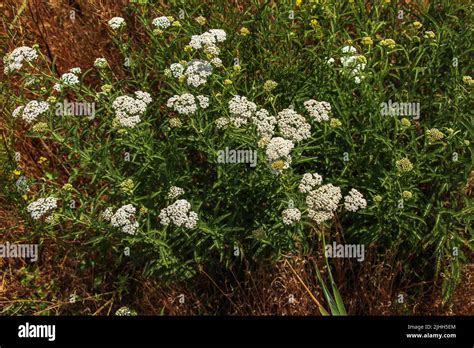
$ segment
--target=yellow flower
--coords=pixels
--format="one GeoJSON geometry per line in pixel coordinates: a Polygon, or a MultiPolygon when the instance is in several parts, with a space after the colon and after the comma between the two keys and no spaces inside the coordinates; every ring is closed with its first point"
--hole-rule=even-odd
{"type": "Polygon", "coordinates": [[[411,199],[413,195],[412,194],[410,191],[403,191],[402,193],[402,197],[407,200],[411,199]]]}
{"type": "Polygon", "coordinates": [[[43,94],[44,93],[47,91],[46,87],[41,87],[40,90],[43,94]]]}
{"type": "Polygon", "coordinates": [[[159,35],[163,34],[163,30],[159,29],[161,28],[157,28],[153,30],[153,32],[155,35],[159,35]]]}
{"type": "Polygon", "coordinates": [[[330,127],[333,128],[337,128],[341,126],[342,124],[342,123],[339,119],[335,118],[331,118],[330,121],[330,127]]]}
{"type": "Polygon", "coordinates": [[[230,79],[226,79],[225,81],[224,79],[224,85],[231,85],[233,83],[230,79]]]}
{"type": "Polygon", "coordinates": [[[28,200],[28,196],[25,194],[23,195],[22,196],[23,200],[27,201],[28,200]]]}
{"type": "Polygon", "coordinates": [[[464,83],[468,84],[466,85],[470,85],[474,84],[474,81],[471,76],[463,76],[463,79],[464,83]]]}
{"type": "Polygon", "coordinates": [[[296,7],[300,7],[302,3],[302,0],[296,0],[296,7]]]}
{"type": "Polygon", "coordinates": [[[47,158],[46,157],[40,156],[39,160],[36,162],[41,165],[42,164],[45,162],[47,162],[47,158]]]}
{"type": "Polygon", "coordinates": [[[179,82],[183,83],[186,79],[186,75],[182,75],[178,78],[179,82]]]}
{"type": "Polygon", "coordinates": [[[107,93],[111,91],[113,87],[111,86],[113,85],[108,84],[104,84],[106,85],[101,86],[101,90],[103,93],[107,93]]]}
{"type": "Polygon", "coordinates": [[[422,23],[418,22],[420,21],[416,21],[412,23],[412,24],[415,29],[419,29],[423,26],[422,23]]]}
{"type": "Polygon", "coordinates": [[[433,31],[426,31],[424,35],[425,38],[428,39],[434,39],[436,35],[435,34],[433,31]]]}
{"type": "Polygon", "coordinates": [[[377,195],[373,197],[374,202],[379,203],[383,200],[383,197],[379,195],[377,195]]]}
{"type": "Polygon", "coordinates": [[[199,17],[195,17],[197,18],[195,19],[197,23],[201,25],[205,25],[206,23],[206,18],[205,18],[202,16],[197,16],[199,17]]]}
{"type": "Polygon", "coordinates": [[[190,52],[194,49],[193,48],[191,45],[187,45],[184,47],[184,51],[186,52],[190,52]]]}
{"type": "Polygon", "coordinates": [[[248,30],[246,27],[242,27],[240,30],[240,34],[243,36],[248,36],[246,35],[250,34],[249,28],[248,30]]]}
{"type": "Polygon", "coordinates": [[[37,133],[46,132],[44,131],[48,130],[48,126],[47,123],[43,122],[38,122],[32,126],[32,130],[37,133]]]}
{"type": "Polygon", "coordinates": [[[444,134],[436,128],[433,128],[426,131],[426,135],[428,139],[429,142],[434,142],[440,140],[444,138],[444,134]]]}
{"type": "Polygon", "coordinates": [[[21,175],[21,171],[17,169],[16,169],[12,171],[12,174],[16,176],[20,176],[21,175]]]}
{"type": "Polygon", "coordinates": [[[278,83],[272,80],[267,80],[264,84],[263,88],[265,92],[270,92],[275,89],[278,85],[278,83]]]}
{"type": "Polygon", "coordinates": [[[402,118],[401,121],[402,126],[405,127],[410,127],[411,125],[411,124],[410,120],[406,118],[402,118]]]}
{"type": "Polygon", "coordinates": [[[362,43],[362,44],[370,46],[371,45],[373,45],[373,41],[371,37],[369,36],[365,37],[363,37],[361,41],[362,43]]]}
{"type": "Polygon", "coordinates": [[[67,183],[63,185],[62,189],[65,191],[71,191],[73,189],[73,185],[69,183],[67,183]]]}
{"type": "Polygon", "coordinates": [[[182,125],[182,123],[180,119],[176,117],[172,117],[174,118],[170,118],[169,123],[171,128],[180,128],[182,125]]]}
{"type": "Polygon", "coordinates": [[[241,71],[241,66],[239,65],[234,65],[233,68],[234,71],[239,72],[241,71]]]}
{"type": "Polygon", "coordinates": [[[315,29],[319,27],[319,21],[318,23],[317,19],[312,19],[310,22],[311,26],[315,29]]]}
{"type": "Polygon", "coordinates": [[[56,102],[57,101],[56,97],[52,96],[51,96],[47,98],[47,102],[51,104],[56,102]]]}
{"type": "Polygon", "coordinates": [[[278,160],[274,162],[271,165],[271,167],[275,170],[282,170],[284,168],[285,164],[286,163],[282,160],[278,160]]]}
{"type": "Polygon", "coordinates": [[[133,180],[129,178],[129,179],[124,180],[120,185],[120,187],[121,191],[127,194],[130,193],[132,193],[135,185],[133,180]]]}
{"type": "Polygon", "coordinates": [[[142,206],[140,209],[140,213],[145,214],[149,213],[148,212],[148,209],[146,207],[142,206]]]}
{"type": "Polygon", "coordinates": [[[392,39],[385,39],[381,41],[380,40],[380,45],[384,47],[388,47],[388,48],[392,49],[396,46],[396,42],[392,39]]]}
{"type": "Polygon", "coordinates": [[[408,158],[404,158],[397,161],[396,162],[396,166],[399,172],[408,172],[412,170],[413,170],[413,165],[409,159],[408,158]]]}
{"type": "Polygon", "coordinates": [[[464,139],[464,143],[467,147],[468,146],[470,145],[470,141],[466,139],[465,141],[464,139]]]}
{"type": "Polygon", "coordinates": [[[172,25],[174,27],[181,27],[181,23],[177,20],[173,22],[172,25]]]}

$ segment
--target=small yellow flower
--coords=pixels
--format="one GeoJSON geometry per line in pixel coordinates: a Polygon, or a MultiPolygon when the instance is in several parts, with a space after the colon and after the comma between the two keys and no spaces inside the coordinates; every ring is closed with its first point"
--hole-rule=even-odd
{"type": "Polygon", "coordinates": [[[175,20],[173,16],[167,16],[167,20],[168,18],[169,22],[173,23],[171,22],[175,22],[173,21],[175,20]]]}
{"type": "Polygon", "coordinates": [[[179,82],[183,83],[186,79],[186,75],[182,75],[178,78],[179,82]]]}
{"type": "Polygon", "coordinates": [[[250,34],[250,32],[248,28],[244,27],[243,26],[240,30],[240,34],[243,36],[248,36],[246,35],[250,34]]]}
{"type": "Polygon", "coordinates": [[[263,87],[264,91],[268,93],[275,89],[278,85],[278,83],[272,80],[268,80],[264,83],[263,87]]]}
{"type": "Polygon", "coordinates": [[[162,30],[159,28],[155,28],[153,31],[154,34],[157,35],[161,35],[163,34],[163,30],[162,30]]]}
{"type": "Polygon", "coordinates": [[[278,160],[274,162],[271,165],[272,169],[277,170],[282,170],[284,168],[285,164],[286,163],[282,160],[278,160]]]}
{"type": "Polygon", "coordinates": [[[22,196],[23,200],[27,201],[28,200],[28,196],[25,194],[23,195],[22,196]]]}
{"type": "Polygon", "coordinates": [[[373,197],[374,202],[379,203],[383,200],[383,197],[379,195],[377,195],[373,197]]]}
{"type": "Polygon", "coordinates": [[[43,156],[40,156],[39,160],[36,162],[41,165],[42,164],[46,162],[47,162],[47,158],[43,156]]]}
{"type": "Polygon", "coordinates": [[[140,213],[145,215],[146,214],[148,213],[148,209],[145,207],[143,205],[140,209],[140,213]]]}
{"type": "Polygon", "coordinates": [[[402,194],[403,199],[404,199],[408,200],[412,198],[413,195],[412,194],[410,191],[403,191],[402,194]]]}
{"type": "Polygon", "coordinates": [[[181,23],[177,20],[173,22],[172,21],[172,26],[175,27],[181,27],[181,23]]]}
{"type": "Polygon", "coordinates": [[[436,36],[434,32],[432,31],[426,31],[424,35],[424,38],[429,39],[434,39],[436,36]]]}
{"type": "Polygon", "coordinates": [[[469,146],[470,145],[470,141],[466,139],[466,140],[463,141],[466,146],[469,146]]]}
{"type": "Polygon", "coordinates": [[[380,41],[380,45],[383,47],[389,47],[387,48],[391,49],[395,48],[396,44],[396,42],[392,39],[385,39],[380,41]]]}
{"type": "Polygon", "coordinates": [[[12,174],[15,176],[20,176],[21,175],[21,171],[17,169],[16,169],[12,171],[12,174]]]}
{"type": "Polygon", "coordinates": [[[412,24],[415,29],[419,29],[423,26],[422,23],[418,22],[420,21],[416,21],[412,23],[412,24]]]}
{"type": "Polygon", "coordinates": [[[51,96],[47,98],[47,102],[51,104],[55,103],[57,100],[58,99],[54,96],[51,96]]]}
{"type": "Polygon", "coordinates": [[[224,85],[232,85],[233,83],[230,79],[226,79],[225,81],[224,79],[224,85]]]}
{"type": "Polygon", "coordinates": [[[73,185],[69,183],[67,183],[63,185],[62,189],[65,191],[71,191],[73,189],[73,185]]]}
{"type": "Polygon", "coordinates": [[[441,140],[444,138],[444,134],[436,128],[433,128],[426,131],[426,135],[430,143],[433,142],[441,140]]]}
{"type": "Polygon", "coordinates": [[[318,23],[317,19],[312,19],[310,22],[311,27],[313,27],[313,29],[317,29],[319,26],[319,21],[318,23]]]}
{"type": "Polygon", "coordinates": [[[241,66],[236,64],[236,65],[233,66],[233,70],[237,72],[240,72],[241,70],[241,66]]]}
{"type": "Polygon", "coordinates": [[[184,47],[184,51],[186,52],[190,52],[194,49],[193,48],[191,45],[187,45],[184,47]]]}
{"type": "Polygon", "coordinates": [[[301,7],[302,1],[303,0],[296,0],[296,7],[301,7]]]}
{"type": "Polygon", "coordinates": [[[407,118],[402,118],[401,121],[402,126],[405,127],[410,127],[411,125],[411,123],[409,119],[407,118]]]}
{"type": "Polygon", "coordinates": [[[463,82],[468,85],[470,85],[474,84],[474,81],[471,76],[463,76],[463,82]]]}
{"type": "Polygon", "coordinates": [[[335,118],[331,118],[330,121],[330,127],[333,128],[337,128],[341,126],[342,124],[342,123],[339,119],[335,118]]]}
{"type": "Polygon", "coordinates": [[[121,191],[127,194],[130,193],[132,193],[135,185],[133,180],[129,178],[125,180],[120,184],[120,187],[121,191]]]}
{"type": "Polygon", "coordinates": [[[169,123],[171,128],[180,128],[182,125],[182,123],[180,119],[176,117],[172,117],[174,118],[170,118],[169,123]]]}
{"type": "Polygon", "coordinates": [[[111,91],[113,87],[111,86],[113,85],[108,84],[104,84],[106,85],[101,86],[101,90],[103,93],[107,93],[111,91]]]}
{"type": "Polygon", "coordinates": [[[413,165],[409,159],[408,158],[404,158],[397,161],[396,162],[396,166],[398,171],[403,173],[404,172],[408,172],[412,170],[413,170],[413,165]]]}
{"type": "Polygon", "coordinates": [[[48,127],[47,123],[43,122],[38,122],[32,126],[32,130],[37,133],[41,133],[46,131],[47,129],[48,131],[48,127]]]}
{"type": "Polygon", "coordinates": [[[369,36],[365,37],[363,37],[361,41],[363,45],[367,45],[369,46],[373,45],[373,41],[371,37],[369,36]]]}
{"type": "Polygon", "coordinates": [[[199,17],[195,17],[197,18],[195,19],[197,23],[201,25],[205,25],[206,23],[206,18],[202,16],[197,16],[199,17]]]}
{"type": "Polygon", "coordinates": [[[41,87],[40,90],[43,94],[44,93],[47,91],[46,87],[41,87]]]}

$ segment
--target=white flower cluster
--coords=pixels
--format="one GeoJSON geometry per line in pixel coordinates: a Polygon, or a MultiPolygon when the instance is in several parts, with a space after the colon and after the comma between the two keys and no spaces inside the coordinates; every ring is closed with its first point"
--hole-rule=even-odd
{"type": "Polygon", "coordinates": [[[294,145],[292,141],[279,137],[273,137],[267,145],[266,150],[266,155],[268,159],[271,163],[280,160],[284,161],[284,166],[280,169],[288,169],[292,161],[290,153],[294,147],[294,145]]]}
{"type": "Polygon", "coordinates": [[[322,181],[322,176],[317,173],[313,173],[313,174],[309,173],[305,173],[303,176],[301,181],[299,185],[299,191],[302,193],[308,193],[312,190],[317,186],[321,185],[322,181]]]}
{"type": "Polygon", "coordinates": [[[19,106],[12,112],[12,116],[15,118],[19,117],[29,124],[35,120],[41,114],[45,112],[49,109],[49,103],[42,101],[37,101],[33,100],[26,104],[26,106],[19,106]]]}
{"type": "Polygon", "coordinates": [[[319,102],[315,100],[311,99],[303,103],[306,109],[312,118],[313,118],[318,122],[324,121],[328,121],[330,117],[329,115],[331,111],[331,107],[330,103],[324,101],[320,102],[319,102]]]}
{"type": "Polygon", "coordinates": [[[277,119],[269,114],[269,112],[265,109],[259,109],[255,114],[252,119],[257,129],[257,133],[260,138],[264,138],[269,140],[273,137],[276,123],[277,123],[277,119]]]}
{"type": "Polygon", "coordinates": [[[80,83],[79,77],[76,75],[81,72],[81,68],[75,67],[77,68],[73,68],[67,73],[65,73],[61,75],[60,82],[55,84],[53,88],[59,92],[62,91],[64,86],[70,86],[75,85],[80,83]]]}
{"type": "Polygon", "coordinates": [[[170,69],[172,73],[173,77],[178,78],[183,75],[185,68],[182,64],[178,63],[174,63],[170,65],[170,69]]]}
{"type": "Polygon", "coordinates": [[[171,108],[180,114],[188,115],[193,114],[197,111],[198,107],[196,102],[196,98],[199,105],[203,110],[209,106],[209,99],[207,96],[199,95],[196,97],[189,93],[185,93],[181,95],[175,95],[167,100],[167,107],[171,108]]]}
{"type": "Polygon", "coordinates": [[[306,202],[310,210],[321,210],[325,211],[334,212],[337,208],[342,196],[340,188],[335,186],[331,184],[326,184],[310,192],[306,198],[306,202]]]}
{"type": "Polygon", "coordinates": [[[177,201],[165,208],[161,210],[159,216],[161,224],[166,226],[170,224],[180,227],[184,227],[188,229],[192,229],[196,227],[198,220],[198,216],[195,212],[191,211],[191,204],[185,199],[177,200],[177,201]]]}
{"type": "Polygon", "coordinates": [[[101,57],[102,58],[96,58],[94,62],[94,67],[102,69],[107,67],[108,65],[108,63],[106,59],[101,57]]]}
{"type": "Polygon", "coordinates": [[[221,59],[217,57],[213,58],[212,58],[210,62],[212,62],[210,63],[216,67],[216,68],[223,67],[223,64],[221,59]]]}
{"type": "Polygon", "coordinates": [[[181,188],[176,186],[172,186],[169,191],[167,197],[168,199],[173,200],[182,195],[185,193],[184,189],[181,188]]]}
{"type": "Polygon", "coordinates": [[[225,117],[221,117],[217,119],[216,118],[215,123],[218,129],[226,129],[230,122],[229,118],[225,117]]]}
{"type": "Polygon", "coordinates": [[[140,117],[146,110],[146,108],[150,102],[151,103],[152,99],[149,93],[140,91],[135,92],[135,98],[128,96],[120,96],[115,99],[112,105],[113,110],[114,109],[117,122],[124,127],[134,128],[140,121],[140,117]]]}
{"type": "Polygon", "coordinates": [[[344,46],[341,50],[344,55],[340,59],[342,64],[345,68],[349,70],[350,74],[354,77],[354,81],[358,84],[360,83],[363,76],[361,76],[361,72],[365,69],[366,65],[366,60],[364,56],[358,55],[355,47],[351,46],[344,46]]]}
{"type": "Polygon", "coordinates": [[[28,62],[32,62],[32,61],[37,59],[38,57],[36,50],[27,46],[23,46],[21,47],[15,48],[12,52],[4,56],[3,60],[4,64],[4,74],[8,74],[13,71],[20,70],[23,66],[24,61],[28,62]]]}
{"type": "Polygon", "coordinates": [[[101,216],[105,221],[109,221],[109,223],[111,219],[114,214],[113,209],[112,207],[108,207],[102,212],[101,216]]]}
{"type": "Polygon", "coordinates": [[[286,225],[291,225],[298,221],[300,221],[301,217],[301,213],[299,209],[295,208],[288,208],[283,211],[282,214],[283,223],[286,225]]]}
{"type": "Polygon", "coordinates": [[[128,204],[123,206],[116,211],[110,218],[110,222],[113,227],[117,227],[121,229],[124,233],[131,234],[131,235],[135,234],[139,226],[139,225],[135,218],[136,208],[132,204],[128,204]]]}
{"type": "Polygon", "coordinates": [[[311,126],[302,115],[291,109],[285,109],[277,114],[277,120],[279,129],[281,133],[284,137],[292,140],[298,142],[305,139],[309,138],[311,135],[311,126]]]}
{"type": "Polygon", "coordinates": [[[348,195],[344,197],[344,203],[345,209],[352,212],[356,212],[360,209],[365,209],[367,205],[367,201],[366,201],[361,193],[355,189],[351,189],[348,195]]]}
{"type": "Polygon", "coordinates": [[[169,19],[165,16],[161,16],[153,19],[152,24],[154,26],[161,29],[165,29],[169,27],[171,24],[169,19]]]}
{"type": "Polygon", "coordinates": [[[187,67],[184,74],[187,78],[186,81],[188,85],[194,87],[198,87],[206,83],[208,78],[212,73],[213,69],[211,63],[204,60],[193,60],[187,63],[187,67]]]}
{"type": "Polygon", "coordinates": [[[189,45],[195,49],[200,49],[203,47],[215,46],[216,42],[222,42],[226,40],[226,32],[221,29],[212,29],[200,35],[193,35],[190,40],[189,45]]]}
{"type": "Polygon", "coordinates": [[[33,219],[37,220],[39,219],[50,211],[56,208],[57,208],[57,203],[58,199],[54,197],[50,197],[46,198],[41,198],[36,201],[31,203],[27,206],[27,210],[30,214],[33,219]]]}
{"type": "Polygon", "coordinates": [[[235,95],[229,102],[229,109],[231,116],[231,121],[234,126],[238,128],[248,123],[248,120],[252,118],[257,108],[256,104],[250,101],[244,96],[235,95]]]}
{"type": "Polygon", "coordinates": [[[108,21],[108,25],[114,30],[116,30],[122,27],[126,24],[124,18],[120,17],[113,17],[108,21]]]}

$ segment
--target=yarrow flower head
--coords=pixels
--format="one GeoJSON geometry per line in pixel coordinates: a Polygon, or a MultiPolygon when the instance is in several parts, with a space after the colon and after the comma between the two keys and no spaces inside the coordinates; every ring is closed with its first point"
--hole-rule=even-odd
{"type": "Polygon", "coordinates": [[[120,17],[113,17],[108,21],[108,25],[114,30],[117,30],[125,26],[126,24],[124,18],[120,17]]]}
{"type": "Polygon", "coordinates": [[[295,208],[288,208],[283,211],[282,214],[283,223],[286,225],[292,225],[297,222],[301,220],[301,213],[299,209],[295,208]]]}
{"type": "Polygon", "coordinates": [[[221,117],[217,119],[216,118],[215,123],[218,129],[223,129],[227,128],[230,122],[229,118],[225,117],[221,117]]]}
{"type": "Polygon", "coordinates": [[[303,176],[298,188],[301,193],[308,193],[313,190],[316,186],[320,186],[322,182],[322,176],[317,173],[313,173],[313,174],[309,173],[305,173],[303,176]]]}
{"type": "Polygon", "coordinates": [[[117,316],[134,316],[138,314],[134,311],[125,306],[124,306],[120,308],[115,312],[116,317],[117,316]]]}
{"type": "Polygon", "coordinates": [[[198,107],[196,103],[196,98],[191,93],[185,93],[181,95],[175,95],[167,100],[167,107],[171,108],[180,114],[186,115],[193,114],[197,111],[198,107]]]}
{"type": "Polygon", "coordinates": [[[284,109],[278,113],[276,117],[277,119],[278,127],[281,133],[284,137],[297,142],[309,138],[311,135],[311,125],[307,122],[305,118],[292,109],[284,109]]]}
{"type": "Polygon", "coordinates": [[[427,138],[430,143],[433,142],[441,140],[444,138],[444,134],[436,128],[434,128],[427,130],[426,133],[427,138]]]}
{"type": "Polygon", "coordinates": [[[272,80],[268,80],[264,83],[263,87],[264,91],[268,93],[274,90],[278,85],[278,83],[272,80]]]}
{"type": "Polygon", "coordinates": [[[273,169],[278,170],[288,169],[292,161],[290,153],[294,147],[294,145],[292,141],[279,137],[274,137],[268,142],[266,149],[266,155],[270,163],[274,163],[281,160],[282,165],[276,168],[272,165],[273,169]]]}
{"type": "Polygon", "coordinates": [[[14,71],[19,70],[23,67],[23,62],[32,62],[38,58],[38,54],[35,49],[31,48],[27,46],[23,46],[21,47],[15,48],[12,52],[3,57],[4,67],[4,74],[8,74],[14,71]]]}
{"type": "Polygon", "coordinates": [[[344,203],[345,209],[349,211],[354,212],[358,211],[360,209],[365,209],[367,205],[367,201],[366,201],[361,193],[355,189],[351,189],[349,193],[349,195],[344,196],[344,203]]]}
{"type": "Polygon", "coordinates": [[[176,186],[172,186],[169,191],[167,197],[168,199],[173,200],[182,195],[185,193],[184,189],[181,188],[176,186]]]}
{"type": "Polygon", "coordinates": [[[188,201],[184,199],[180,199],[160,211],[159,217],[161,224],[166,226],[172,224],[178,227],[184,227],[188,229],[194,229],[196,226],[199,219],[197,213],[191,210],[191,205],[188,201]]]}
{"type": "Polygon", "coordinates": [[[270,115],[266,109],[259,109],[252,118],[253,122],[256,125],[258,137],[270,139],[274,136],[274,131],[277,121],[275,117],[270,115]]]}
{"type": "Polygon", "coordinates": [[[54,197],[49,197],[47,198],[41,198],[36,201],[31,203],[27,206],[27,210],[30,214],[33,219],[37,220],[41,218],[52,210],[58,207],[57,206],[58,199],[54,197]]]}
{"type": "Polygon", "coordinates": [[[408,172],[412,170],[413,169],[413,165],[409,159],[408,158],[404,158],[397,161],[396,162],[396,166],[398,171],[402,173],[408,172]]]}
{"type": "Polygon", "coordinates": [[[356,83],[360,83],[364,76],[360,74],[366,67],[366,62],[367,62],[366,58],[362,55],[358,55],[355,47],[351,46],[346,46],[341,49],[343,55],[340,59],[343,66],[350,75],[353,76],[356,83]]]}
{"type": "Polygon", "coordinates": [[[331,111],[331,107],[330,103],[323,101],[319,102],[315,100],[311,99],[303,103],[306,109],[312,118],[313,118],[318,122],[325,121],[329,120],[330,116],[329,115],[331,111]]]}
{"type": "Polygon", "coordinates": [[[323,211],[334,212],[337,208],[342,196],[340,188],[330,184],[325,185],[321,186],[314,190],[310,192],[306,198],[306,203],[309,209],[317,211],[321,210],[323,211]]]}
{"type": "Polygon", "coordinates": [[[137,91],[134,98],[130,96],[120,96],[115,99],[112,106],[115,112],[115,119],[120,125],[124,127],[133,128],[141,121],[140,117],[146,110],[147,106],[151,103],[152,99],[149,93],[140,91],[137,91]]]}
{"type": "Polygon", "coordinates": [[[410,200],[413,196],[412,192],[408,191],[403,191],[402,194],[403,199],[410,200]]]}
{"type": "Polygon", "coordinates": [[[29,124],[37,119],[37,117],[45,112],[49,109],[49,104],[46,102],[33,100],[26,104],[26,106],[19,106],[12,112],[12,116],[15,118],[19,117],[29,124]]]}
{"type": "Polygon", "coordinates": [[[211,64],[207,61],[203,60],[193,60],[188,62],[184,73],[179,74],[179,69],[176,65],[174,68],[176,70],[172,73],[177,77],[183,77],[186,81],[188,85],[194,87],[198,87],[206,83],[208,77],[212,75],[213,68],[211,64]]]}
{"type": "Polygon", "coordinates": [[[190,40],[189,45],[195,49],[200,49],[206,45],[210,46],[214,45],[219,42],[222,42],[226,40],[226,32],[221,29],[212,29],[200,35],[193,35],[190,40]]]}
{"type": "Polygon", "coordinates": [[[395,48],[396,44],[396,42],[392,39],[385,39],[380,41],[380,45],[383,47],[387,47],[387,48],[391,49],[395,48]]]}
{"type": "Polygon", "coordinates": [[[133,235],[135,234],[139,226],[138,222],[137,222],[135,217],[136,209],[132,204],[128,204],[121,207],[111,216],[110,220],[110,224],[114,227],[121,228],[122,232],[133,235]]]}
{"type": "Polygon", "coordinates": [[[162,16],[153,19],[152,24],[154,26],[161,29],[165,29],[171,26],[171,23],[168,17],[164,16],[162,16]]]}
{"type": "Polygon", "coordinates": [[[257,108],[256,104],[250,101],[244,96],[235,95],[229,102],[229,111],[231,115],[231,121],[235,127],[239,128],[243,125],[246,125],[255,113],[257,108]]]}
{"type": "Polygon", "coordinates": [[[94,62],[94,67],[101,69],[103,69],[107,67],[108,65],[108,63],[106,59],[104,58],[96,58],[94,62]]]}

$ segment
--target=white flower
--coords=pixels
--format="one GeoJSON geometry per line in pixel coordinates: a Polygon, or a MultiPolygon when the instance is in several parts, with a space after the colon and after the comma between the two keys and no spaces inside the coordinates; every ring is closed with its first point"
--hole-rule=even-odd
{"type": "Polygon", "coordinates": [[[107,209],[102,212],[101,216],[105,221],[109,221],[109,223],[111,219],[114,214],[113,212],[113,208],[112,207],[108,207],[107,209]]]}
{"type": "Polygon", "coordinates": [[[325,221],[332,219],[333,215],[334,215],[332,212],[328,211],[322,211],[308,210],[308,217],[312,220],[316,222],[318,224],[320,224],[325,221]]]}
{"type": "Polygon", "coordinates": [[[59,92],[63,91],[61,90],[63,89],[61,84],[57,83],[55,85],[54,83],[53,89],[54,89],[59,92]]]}
{"type": "Polygon", "coordinates": [[[285,209],[282,213],[283,223],[286,225],[291,225],[298,221],[300,221],[301,217],[301,211],[296,208],[288,208],[290,209],[285,209]]]}
{"type": "Polygon", "coordinates": [[[210,46],[213,45],[218,42],[222,42],[226,40],[226,34],[224,30],[220,29],[212,29],[207,32],[203,33],[200,35],[193,35],[190,40],[189,45],[193,47],[195,49],[199,49],[206,45],[210,46]]]}
{"type": "Polygon", "coordinates": [[[204,60],[193,60],[188,62],[185,74],[187,77],[187,84],[193,87],[198,87],[206,83],[208,78],[212,73],[213,69],[211,63],[204,60]]]}
{"type": "Polygon", "coordinates": [[[351,46],[345,46],[341,49],[342,53],[356,53],[357,51],[355,47],[351,46]]]}
{"type": "Polygon", "coordinates": [[[114,227],[122,228],[121,229],[124,233],[131,234],[131,235],[135,234],[139,226],[139,225],[135,218],[136,208],[132,204],[128,204],[121,207],[114,213],[110,219],[110,224],[114,227]]]}
{"type": "Polygon", "coordinates": [[[207,109],[205,108],[209,107],[209,97],[203,95],[199,95],[196,97],[198,100],[199,104],[202,109],[207,109]]]}
{"type": "Polygon", "coordinates": [[[39,219],[50,211],[56,208],[57,208],[57,203],[58,199],[54,197],[50,197],[46,198],[41,198],[36,201],[31,203],[27,206],[27,210],[30,214],[33,219],[37,220],[39,219]]]}
{"type": "Polygon", "coordinates": [[[12,114],[13,118],[19,117],[29,124],[35,120],[40,115],[45,112],[49,109],[49,104],[46,102],[33,100],[26,104],[26,106],[20,106],[15,109],[12,114]]]}
{"type": "Polygon", "coordinates": [[[220,58],[216,57],[212,59],[211,59],[210,63],[216,67],[222,67],[223,65],[222,60],[220,58]]]}
{"type": "Polygon", "coordinates": [[[230,122],[229,118],[225,117],[221,117],[215,120],[215,122],[218,130],[219,129],[226,129],[230,122]]]}
{"type": "Polygon", "coordinates": [[[182,64],[178,63],[175,63],[171,64],[170,68],[173,77],[178,78],[183,75],[184,70],[184,66],[182,64]]]}
{"type": "Polygon", "coordinates": [[[326,63],[330,65],[334,64],[335,60],[335,59],[331,57],[332,58],[327,59],[326,62],[326,63]]]}
{"type": "Polygon", "coordinates": [[[284,165],[282,169],[288,169],[291,163],[291,158],[290,153],[294,147],[294,145],[292,141],[280,137],[276,137],[271,139],[266,148],[266,155],[269,161],[272,163],[279,160],[284,160],[284,165]]]}
{"type": "Polygon", "coordinates": [[[248,101],[246,97],[242,96],[236,95],[229,102],[229,109],[231,116],[231,121],[235,127],[239,128],[243,125],[247,124],[248,120],[253,116],[256,111],[257,107],[255,103],[248,101]]]}
{"type": "Polygon", "coordinates": [[[351,189],[348,195],[344,197],[344,203],[345,209],[349,211],[354,212],[358,211],[360,209],[365,209],[367,205],[367,203],[363,196],[360,192],[355,189],[351,189]]]}
{"type": "Polygon", "coordinates": [[[14,49],[11,53],[7,54],[3,59],[4,65],[4,73],[7,74],[11,72],[16,70],[20,70],[23,66],[24,61],[28,62],[32,62],[32,61],[37,59],[38,57],[36,50],[27,46],[23,46],[14,49]]]}
{"type": "Polygon", "coordinates": [[[342,196],[340,188],[332,185],[333,184],[326,184],[310,192],[306,198],[306,202],[310,210],[321,210],[334,212],[337,209],[339,202],[342,198],[342,196]]]}
{"type": "Polygon", "coordinates": [[[114,30],[116,30],[126,25],[124,18],[120,17],[114,17],[108,21],[108,25],[114,30]]]}
{"type": "Polygon", "coordinates": [[[214,36],[217,42],[222,42],[226,40],[226,33],[224,30],[220,29],[211,29],[210,28],[209,33],[214,36]]]}
{"type": "Polygon", "coordinates": [[[167,197],[169,198],[167,199],[173,200],[182,195],[185,193],[184,189],[181,188],[176,186],[172,186],[169,191],[167,197]]]}
{"type": "Polygon", "coordinates": [[[99,68],[106,68],[108,65],[108,63],[106,59],[104,58],[96,58],[94,62],[94,67],[99,68]]]}
{"type": "Polygon", "coordinates": [[[177,201],[165,208],[161,210],[159,216],[161,224],[166,226],[170,224],[180,227],[184,227],[188,229],[192,229],[196,227],[198,220],[198,216],[195,212],[191,211],[191,204],[186,200],[182,199],[177,201]]]}
{"type": "Polygon", "coordinates": [[[220,48],[213,44],[209,44],[204,47],[204,52],[212,56],[218,56],[220,53],[220,48]]]}
{"type": "Polygon", "coordinates": [[[82,71],[80,67],[75,67],[70,69],[70,73],[75,74],[76,74],[76,75],[81,73],[82,71]]]}
{"type": "Polygon", "coordinates": [[[252,118],[255,125],[256,125],[258,137],[270,139],[274,136],[274,131],[277,120],[274,116],[270,116],[269,112],[265,109],[261,109],[256,112],[254,117],[252,118]]]}
{"type": "Polygon", "coordinates": [[[322,181],[322,176],[317,173],[313,173],[313,174],[309,173],[305,173],[303,176],[301,181],[299,185],[299,191],[302,193],[308,193],[312,190],[317,186],[321,185],[322,181]]]}
{"type": "Polygon", "coordinates": [[[71,72],[67,73],[66,73],[61,76],[61,83],[64,85],[70,86],[71,85],[79,84],[80,81],[79,80],[78,76],[71,72]]]}
{"type": "Polygon", "coordinates": [[[277,120],[279,129],[281,133],[284,137],[292,140],[298,142],[305,139],[309,138],[311,135],[311,126],[306,120],[303,116],[291,109],[285,109],[277,114],[277,120]]]}
{"type": "Polygon", "coordinates": [[[141,120],[140,117],[146,110],[148,104],[151,103],[152,99],[149,93],[140,91],[136,91],[135,94],[136,98],[128,96],[120,96],[115,99],[112,106],[115,112],[115,116],[118,123],[124,127],[134,128],[141,120]]]}
{"type": "Polygon", "coordinates": [[[165,16],[161,16],[163,17],[158,17],[154,19],[153,18],[152,25],[158,28],[164,29],[168,28],[171,25],[170,20],[165,16]]]}
{"type": "Polygon", "coordinates": [[[181,95],[175,95],[167,100],[167,107],[171,108],[180,114],[188,115],[189,114],[194,114],[197,110],[196,99],[191,93],[185,93],[181,95]]]}
{"type": "Polygon", "coordinates": [[[331,105],[327,102],[323,101],[319,102],[315,100],[311,99],[303,103],[306,109],[312,118],[313,118],[318,122],[325,121],[329,120],[329,114],[331,110],[331,105]]]}

